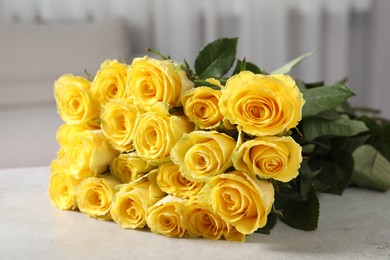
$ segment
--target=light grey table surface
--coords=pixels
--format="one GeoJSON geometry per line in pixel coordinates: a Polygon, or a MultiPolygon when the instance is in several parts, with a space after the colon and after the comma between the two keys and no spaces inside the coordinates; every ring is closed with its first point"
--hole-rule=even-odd
{"type": "Polygon", "coordinates": [[[390,259],[390,192],[385,193],[355,188],[348,188],[342,197],[328,194],[320,194],[321,211],[318,230],[314,232],[306,232],[295,230],[279,222],[270,236],[258,234],[247,236],[245,243],[229,242],[224,240],[214,241],[203,239],[184,238],[180,239],[169,238],[146,231],[132,230],[124,230],[114,223],[92,219],[83,214],[76,212],[59,210],[51,205],[47,193],[49,178],[49,167],[35,167],[33,168],[6,169],[0,170],[0,259],[152,259],[390,259]]]}

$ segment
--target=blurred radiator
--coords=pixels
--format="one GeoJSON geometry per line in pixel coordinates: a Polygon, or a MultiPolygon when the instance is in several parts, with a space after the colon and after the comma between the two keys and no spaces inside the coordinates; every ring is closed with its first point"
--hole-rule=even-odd
{"type": "Polygon", "coordinates": [[[98,66],[104,57],[110,58],[133,57],[145,54],[145,47],[155,48],[181,62],[184,57],[192,64],[199,49],[205,44],[219,37],[239,37],[238,58],[246,58],[269,71],[308,51],[313,50],[317,52],[293,71],[294,76],[309,81],[325,80],[329,84],[348,76],[349,86],[357,93],[352,103],[381,109],[384,117],[390,118],[390,89],[388,75],[390,64],[390,29],[389,24],[390,0],[195,0],[0,0],[0,53],[4,63],[0,65],[0,142],[7,153],[0,157],[0,168],[21,166],[46,165],[56,156],[55,131],[61,122],[56,114],[51,90],[53,80],[61,74],[88,67],[98,66]],[[33,104],[21,106],[15,105],[16,97],[23,101],[31,101],[34,96],[47,101],[50,97],[51,103],[33,104]],[[119,27],[100,27],[115,17],[122,18],[119,27]],[[46,83],[32,81],[41,77],[46,83]],[[128,34],[132,40],[130,44],[124,34],[128,34]],[[4,28],[15,28],[5,32],[4,28]],[[16,85],[25,90],[20,92],[16,85]],[[58,48],[65,51],[52,51],[58,48]]]}
{"type": "Polygon", "coordinates": [[[369,33],[369,25],[372,8],[372,1],[368,0],[328,0],[324,1],[318,0],[276,0],[272,1],[246,0],[232,0],[194,1],[170,0],[168,1],[156,1],[153,8],[155,44],[162,52],[172,54],[174,58],[188,57],[192,61],[197,50],[205,43],[218,37],[239,36],[238,56],[254,62],[270,72],[286,62],[306,52],[315,50],[316,54],[303,63],[293,72],[294,76],[310,81],[324,80],[331,83],[348,77],[353,90],[358,93],[359,100],[355,99],[355,103],[365,103],[367,80],[367,73],[369,69],[368,56],[370,40],[369,33]]]}
{"type": "Polygon", "coordinates": [[[120,16],[127,20],[133,40],[133,56],[144,52],[145,47],[157,48],[162,52],[180,60],[185,57],[192,63],[198,50],[206,43],[218,37],[240,37],[238,57],[245,57],[268,70],[274,69],[291,59],[308,51],[317,50],[316,54],[306,61],[293,72],[294,76],[310,81],[324,80],[334,82],[348,76],[351,88],[359,94],[354,103],[366,104],[367,80],[366,73],[369,69],[368,57],[370,40],[369,23],[373,0],[205,0],[116,0],[110,1],[94,0],[0,0],[3,4],[2,20],[35,21],[56,23],[61,22],[81,22],[104,19],[114,16],[120,16]]]}

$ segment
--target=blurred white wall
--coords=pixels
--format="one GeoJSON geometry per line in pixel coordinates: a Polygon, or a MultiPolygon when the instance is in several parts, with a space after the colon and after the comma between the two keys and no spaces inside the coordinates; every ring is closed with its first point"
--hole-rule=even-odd
{"type": "Polygon", "coordinates": [[[308,81],[324,80],[329,84],[348,76],[350,88],[358,94],[352,101],[354,105],[375,107],[382,110],[382,116],[390,118],[390,102],[386,102],[390,92],[386,76],[390,66],[390,53],[386,50],[390,43],[389,21],[390,1],[386,0],[273,0],[115,0],[111,1],[97,0],[0,0],[0,142],[5,149],[0,150],[0,168],[47,164],[54,158],[57,147],[54,140],[55,130],[61,122],[57,116],[52,95],[52,84],[59,75],[70,72],[81,75],[84,68],[94,73],[104,58],[123,58],[131,62],[131,58],[146,54],[144,48],[151,47],[180,61],[185,58],[192,63],[198,50],[206,43],[219,37],[239,37],[238,56],[253,62],[267,70],[271,70],[308,51],[317,50],[315,54],[293,71],[295,77],[308,81]]]}

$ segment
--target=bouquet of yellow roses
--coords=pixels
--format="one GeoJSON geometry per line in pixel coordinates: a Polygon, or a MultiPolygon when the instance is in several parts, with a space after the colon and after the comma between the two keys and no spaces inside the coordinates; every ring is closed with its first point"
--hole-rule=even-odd
{"type": "Polygon", "coordinates": [[[390,187],[389,164],[390,152],[389,123],[382,123],[372,117],[358,115],[345,101],[354,94],[341,83],[325,87],[322,82],[308,84],[287,75],[292,68],[310,54],[303,55],[270,74],[248,61],[236,59],[237,38],[222,38],[207,45],[199,52],[193,71],[185,60],[182,64],[151,50],[159,58],[143,57],[134,59],[130,65],[113,60],[105,60],[94,77],[87,78],[65,74],[54,83],[54,92],[59,114],[65,123],[58,129],[56,139],[60,146],[57,157],[51,164],[49,195],[53,204],[60,209],[79,210],[92,218],[115,221],[122,228],[135,229],[148,227],[153,232],[173,237],[188,236],[241,241],[254,232],[269,233],[278,219],[292,227],[304,230],[316,230],[319,214],[318,192],[341,193],[351,183],[384,191],[390,187]]]}

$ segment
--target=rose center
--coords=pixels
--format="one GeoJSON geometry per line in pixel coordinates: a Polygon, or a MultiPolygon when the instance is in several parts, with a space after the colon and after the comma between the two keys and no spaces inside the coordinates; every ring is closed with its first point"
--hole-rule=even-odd
{"type": "Polygon", "coordinates": [[[78,111],[81,105],[79,100],[77,98],[73,98],[70,103],[71,109],[72,107],[72,112],[74,112],[74,113],[78,111]]]}
{"type": "Polygon", "coordinates": [[[146,143],[147,143],[149,147],[151,147],[155,146],[157,138],[157,131],[155,129],[151,129],[147,134],[146,132],[146,143]]]}
{"type": "Polygon", "coordinates": [[[178,174],[178,178],[177,180],[180,185],[184,187],[191,187],[193,183],[194,182],[192,182],[184,177],[179,173],[178,174]]]}
{"type": "Polygon", "coordinates": [[[102,202],[101,196],[100,193],[96,192],[94,192],[90,195],[92,196],[89,196],[89,200],[90,204],[97,206],[100,206],[102,202]]]}
{"type": "Polygon", "coordinates": [[[212,224],[212,222],[209,215],[207,214],[203,214],[202,219],[201,221],[204,226],[208,226],[212,224]]]}
{"type": "Polygon", "coordinates": [[[138,216],[137,210],[133,207],[130,207],[127,211],[128,216],[129,216],[133,219],[137,218],[138,216]]]}
{"type": "Polygon", "coordinates": [[[200,118],[204,118],[207,113],[207,107],[203,106],[198,106],[196,112],[196,113],[200,118]]]}
{"type": "Polygon", "coordinates": [[[237,209],[237,195],[236,193],[237,191],[230,190],[230,191],[225,192],[223,195],[224,202],[226,203],[226,208],[229,210],[233,211],[237,209]]]}
{"type": "Polygon", "coordinates": [[[118,116],[115,121],[115,127],[116,131],[120,132],[121,131],[125,131],[126,129],[126,124],[124,114],[123,116],[122,114],[118,116]]]}
{"type": "Polygon", "coordinates": [[[252,106],[251,105],[250,112],[253,116],[255,118],[260,118],[261,116],[261,112],[259,107],[257,106],[252,106]]]}
{"type": "Polygon", "coordinates": [[[265,169],[269,172],[274,172],[280,170],[281,166],[281,162],[278,160],[274,158],[272,159],[265,160],[264,164],[263,162],[264,169],[265,169]]]}
{"type": "Polygon", "coordinates": [[[207,161],[205,157],[203,155],[199,155],[199,153],[196,157],[196,163],[197,167],[199,170],[203,170],[206,166],[207,165],[207,161]]]}
{"type": "Polygon", "coordinates": [[[64,196],[68,196],[69,194],[68,186],[67,185],[63,185],[61,188],[61,194],[64,196]]]}
{"type": "Polygon", "coordinates": [[[173,224],[172,221],[171,217],[165,215],[161,215],[160,218],[160,222],[163,226],[167,226],[168,227],[172,225],[173,224]]]}
{"type": "Polygon", "coordinates": [[[150,99],[155,97],[156,95],[156,88],[154,84],[152,82],[146,81],[145,83],[144,81],[140,90],[140,92],[143,96],[146,99],[150,99]]]}
{"type": "Polygon", "coordinates": [[[111,84],[108,89],[107,92],[110,97],[115,97],[117,95],[118,91],[118,89],[116,85],[112,84],[111,84]]]}

